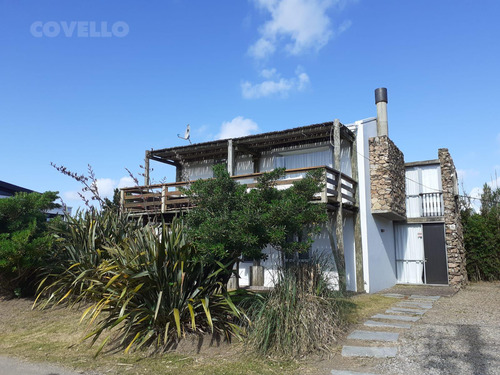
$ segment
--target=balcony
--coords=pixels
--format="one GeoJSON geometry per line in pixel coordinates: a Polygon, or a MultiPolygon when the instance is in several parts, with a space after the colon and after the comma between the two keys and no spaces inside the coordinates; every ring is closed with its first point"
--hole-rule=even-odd
{"type": "Polygon", "coordinates": [[[417,195],[413,195],[407,196],[407,218],[417,218],[421,217],[425,218],[438,217],[442,217],[444,214],[444,207],[443,203],[442,192],[436,192],[432,193],[421,193],[417,195]]]}
{"type": "MultiPolygon", "coordinates": [[[[153,214],[176,213],[188,209],[192,206],[190,200],[179,188],[188,188],[191,182],[187,181],[131,187],[121,189],[121,203],[122,209],[126,212],[139,215],[144,214],[153,214]]],[[[325,184],[324,190],[315,196],[314,202],[326,203],[331,210],[341,202],[348,208],[354,208],[356,205],[355,195],[356,197],[357,182],[348,176],[334,169],[327,166],[320,167],[316,167],[293,169],[286,170],[284,178],[277,181],[277,189],[284,189],[289,188],[294,182],[303,179],[307,172],[318,169],[324,170],[325,184]]],[[[235,180],[246,185],[248,189],[256,188],[257,184],[257,178],[264,173],[253,173],[251,174],[239,175],[231,177],[235,180]]]]}

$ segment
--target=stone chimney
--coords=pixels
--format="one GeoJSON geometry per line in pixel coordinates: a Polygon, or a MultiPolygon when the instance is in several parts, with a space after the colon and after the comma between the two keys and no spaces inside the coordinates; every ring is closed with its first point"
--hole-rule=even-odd
{"type": "Polygon", "coordinates": [[[371,184],[371,206],[372,214],[381,216],[391,220],[406,220],[406,214],[405,169],[404,164],[404,155],[394,143],[388,138],[387,103],[387,88],[379,88],[375,90],[375,102],[377,106],[377,136],[369,139],[370,178],[371,184]]]}

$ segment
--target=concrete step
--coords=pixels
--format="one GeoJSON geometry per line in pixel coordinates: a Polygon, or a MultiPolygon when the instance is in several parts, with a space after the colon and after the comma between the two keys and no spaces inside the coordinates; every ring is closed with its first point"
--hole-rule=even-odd
{"type": "Polygon", "coordinates": [[[401,299],[405,298],[405,296],[401,294],[393,293],[385,293],[387,294],[382,294],[382,296],[393,298],[396,298],[401,299]]]}
{"type": "Polygon", "coordinates": [[[332,370],[331,373],[331,375],[376,375],[371,373],[370,373],[349,371],[341,370],[332,370]]]}
{"type": "Polygon", "coordinates": [[[436,301],[440,299],[440,296],[430,296],[416,295],[412,295],[408,298],[410,299],[421,300],[421,299],[428,300],[436,301]]]}
{"type": "Polygon", "coordinates": [[[407,323],[391,322],[384,322],[368,320],[364,323],[365,326],[372,327],[381,327],[394,328],[398,328],[407,329],[411,327],[411,324],[407,323]]]}
{"type": "Polygon", "coordinates": [[[342,356],[347,357],[367,357],[380,358],[395,357],[397,353],[397,347],[371,347],[349,346],[344,346],[342,350],[342,356]]]}
{"type": "Polygon", "coordinates": [[[390,309],[386,310],[386,313],[409,313],[418,315],[422,315],[428,310],[420,310],[408,308],[398,307],[391,307],[390,309]]]}
{"type": "Polygon", "coordinates": [[[420,317],[416,316],[397,315],[377,314],[373,316],[370,318],[379,319],[395,320],[402,321],[409,321],[414,322],[420,319],[420,317]]]}
{"type": "Polygon", "coordinates": [[[372,341],[376,341],[393,342],[398,341],[399,333],[389,332],[373,331],[355,330],[346,338],[350,339],[363,340],[372,341]]]}
{"type": "Polygon", "coordinates": [[[430,309],[434,306],[432,304],[416,302],[409,302],[403,301],[405,302],[400,302],[395,305],[398,307],[419,308],[424,309],[430,309]]]}

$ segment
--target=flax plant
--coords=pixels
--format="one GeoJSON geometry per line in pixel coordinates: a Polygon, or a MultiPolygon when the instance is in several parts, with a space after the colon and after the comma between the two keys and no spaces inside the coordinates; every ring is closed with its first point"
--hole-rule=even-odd
{"type": "Polygon", "coordinates": [[[230,295],[219,281],[221,272],[228,272],[222,263],[203,264],[196,255],[194,246],[186,240],[181,220],[174,219],[171,224],[147,225],[134,228],[123,236],[118,236],[111,243],[96,247],[94,224],[85,226],[84,231],[87,235],[73,235],[77,242],[87,245],[71,247],[69,265],[60,275],[50,276],[56,280],[41,288],[40,296],[47,298],[38,303],[43,307],[65,303],[72,305],[78,302],[90,302],[81,316],[81,322],[86,321],[92,329],[84,339],[91,339],[93,345],[102,336],[106,336],[100,343],[96,355],[109,343],[124,348],[127,353],[131,348],[152,347],[160,351],[175,347],[176,343],[187,335],[208,333],[222,336],[229,340],[235,336],[241,338],[245,333],[238,323],[246,319],[244,313],[237,308],[230,295]],[[80,250],[84,255],[77,255],[80,250]]]}

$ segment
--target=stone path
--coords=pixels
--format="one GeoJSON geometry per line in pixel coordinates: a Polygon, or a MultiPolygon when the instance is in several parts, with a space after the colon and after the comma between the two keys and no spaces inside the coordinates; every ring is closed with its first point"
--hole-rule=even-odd
{"type": "MultiPolygon", "coordinates": [[[[382,314],[378,314],[374,315],[363,324],[368,330],[354,330],[347,338],[351,344],[342,347],[342,356],[347,357],[382,358],[392,358],[396,356],[398,352],[397,342],[399,338],[400,332],[411,329],[413,323],[419,320],[426,312],[432,308],[434,302],[436,302],[441,296],[410,295],[409,297],[401,294],[394,293],[382,294],[398,301],[382,314]]],[[[341,370],[332,370],[331,375],[375,375],[375,374],[341,370]]]]}

